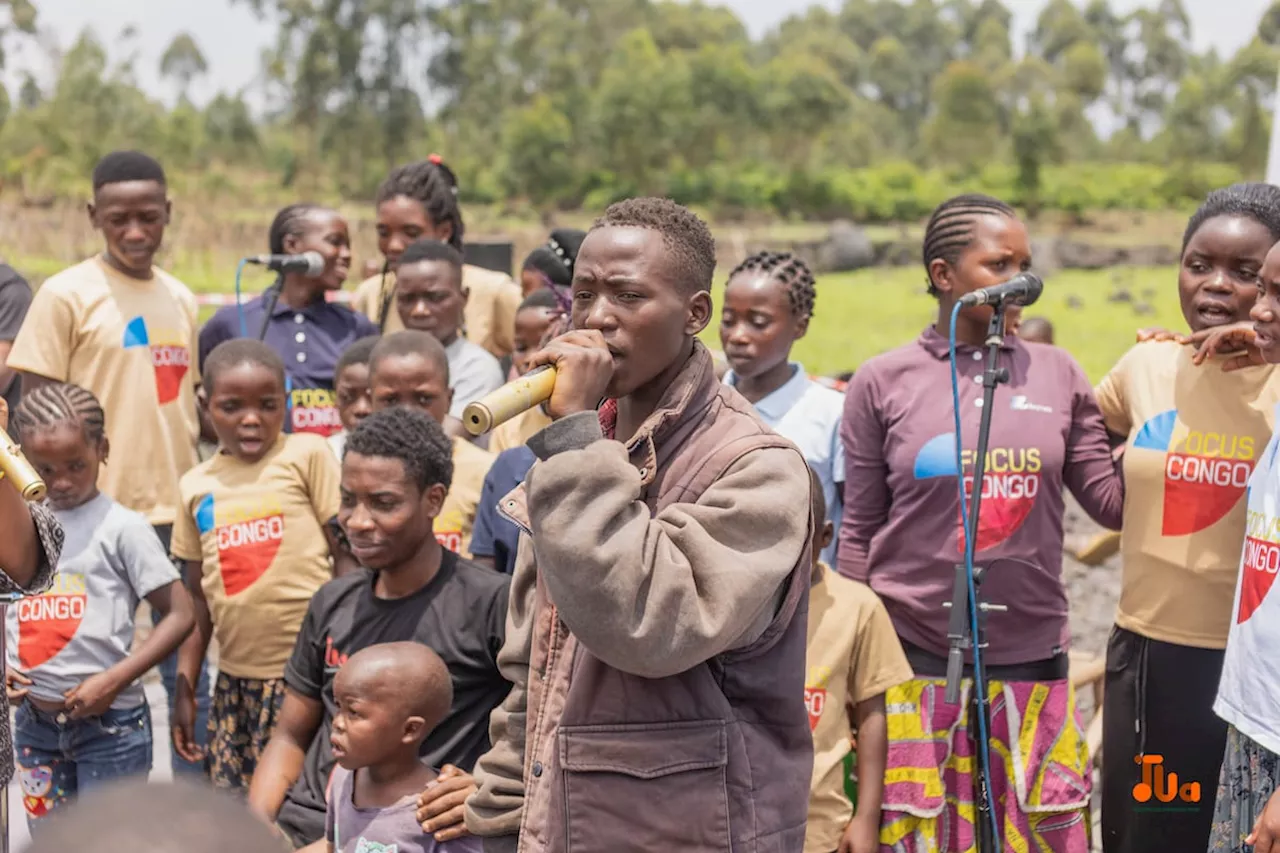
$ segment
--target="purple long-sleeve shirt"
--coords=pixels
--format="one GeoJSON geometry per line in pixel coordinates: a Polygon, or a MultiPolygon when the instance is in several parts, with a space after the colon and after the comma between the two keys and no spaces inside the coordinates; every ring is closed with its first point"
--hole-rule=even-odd
{"type": "MultiPolygon", "coordinates": [[[[1046,659],[1065,649],[1069,640],[1067,599],[1061,579],[1065,485],[1091,517],[1106,527],[1119,528],[1123,504],[1123,480],[1113,459],[1102,417],[1081,367],[1063,350],[1006,337],[1000,363],[1009,369],[1011,382],[997,387],[988,452],[975,565],[989,569],[979,591],[984,601],[1010,608],[988,614],[986,663],[1008,665],[1046,659]]],[[[947,340],[929,327],[916,342],[869,360],[857,371],[848,389],[841,433],[846,459],[845,507],[838,554],[840,574],[869,583],[884,601],[901,638],[935,654],[946,655],[949,611],[943,605],[951,599],[955,566],[962,561],[960,510],[956,481],[955,438],[947,340]]],[[[972,478],[981,409],[984,350],[961,344],[957,347],[965,471],[972,478]]]]}

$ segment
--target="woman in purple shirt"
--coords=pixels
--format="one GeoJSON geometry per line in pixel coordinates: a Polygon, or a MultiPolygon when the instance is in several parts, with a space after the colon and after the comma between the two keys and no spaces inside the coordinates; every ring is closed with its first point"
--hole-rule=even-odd
{"type": "MultiPolygon", "coordinates": [[[[890,746],[880,842],[905,853],[936,849],[946,853],[974,851],[976,724],[970,738],[968,704],[973,680],[964,678],[960,703],[945,702],[948,608],[963,542],[958,493],[948,337],[952,305],[967,293],[1005,281],[1032,265],[1027,231],[1010,206],[987,196],[965,194],[939,205],[928,224],[923,253],[931,292],[939,301],[938,320],[914,342],[864,363],[849,385],[841,434],[846,456],[845,506],[838,556],[840,573],[869,584],[883,599],[918,678],[888,692],[890,746]]],[[[1068,606],[1061,578],[1064,490],[1070,490],[1088,514],[1105,527],[1119,527],[1124,491],[1099,410],[1083,371],[1065,351],[1006,336],[999,359],[1010,380],[996,390],[974,564],[987,570],[979,591],[983,601],[1008,608],[986,616],[984,660],[990,691],[991,790],[1004,847],[1072,853],[1088,851],[1089,761],[1068,678],[1068,606]]],[[[971,477],[982,403],[983,344],[993,308],[962,309],[956,326],[964,468],[971,477]]]]}

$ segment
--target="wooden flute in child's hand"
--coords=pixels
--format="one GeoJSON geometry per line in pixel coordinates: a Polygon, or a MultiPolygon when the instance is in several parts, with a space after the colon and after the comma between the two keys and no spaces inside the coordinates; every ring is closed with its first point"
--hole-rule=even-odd
{"type": "Polygon", "coordinates": [[[469,433],[475,436],[481,435],[524,412],[549,400],[553,392],[556,379],[556,369],[551,365],[543,365],[464,407],[462,422],[469,433]]]}

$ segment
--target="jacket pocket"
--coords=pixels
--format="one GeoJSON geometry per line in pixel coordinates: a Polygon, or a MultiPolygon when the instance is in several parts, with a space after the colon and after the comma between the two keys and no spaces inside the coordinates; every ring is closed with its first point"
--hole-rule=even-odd
{"type": "Polygon", "coordinates": [[[558,736],[563,782],[565,839],[569,853],[615,853],[678,850],[689,853],[726,853],[730,850],[729,809],[726,781],[727,739],[723,724],[717,720],[696,722],[630,725],[562,727],[558,736]]]}

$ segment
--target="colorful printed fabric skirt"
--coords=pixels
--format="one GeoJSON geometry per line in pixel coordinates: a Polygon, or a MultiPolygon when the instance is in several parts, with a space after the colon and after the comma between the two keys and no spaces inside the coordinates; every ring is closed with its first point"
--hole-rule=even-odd
{"type": "MultiPolygon", "coordinates": [[[[1090,846],[1089,806],[1093,787],[1085,734],[1075,706],[1075,693],[1068,680],[1045,682],[989,682],[991,777],[990,784],[996,819],[1003,835],[1002,849],[1011,853],[1088,853],[1090,846]]],[[[889,690],[886,696],[889,745],[880,839],[882,853],[966,853],[977,851],[975,767],[981,760],[969,738],[972,680],[963,680],[959,705],[945,703],[945,679],[917,679],[889,690]]]]}
{"type": "Polygon", "coordinates": [[[237,678],[220,673],[217,678],[209,715],[209,737],[206,758],[206,769],[215,787],[240,791],[246,793],[257,765],[276,723],[286,691],[284,679],[257,680],[237,678]]]}
{"type": "Polygon", "coordinates": [[[1214,808],[1213,821],[1208,848],[1211,853],[1244,853],[1252,849],[1244,844],[1244,839],[1250,834],[1257,819],[1263,812],[1270,797],[1280,786],[1280,757],[1241,733],[1231,726],[1229,730],[1214,808]]]}

